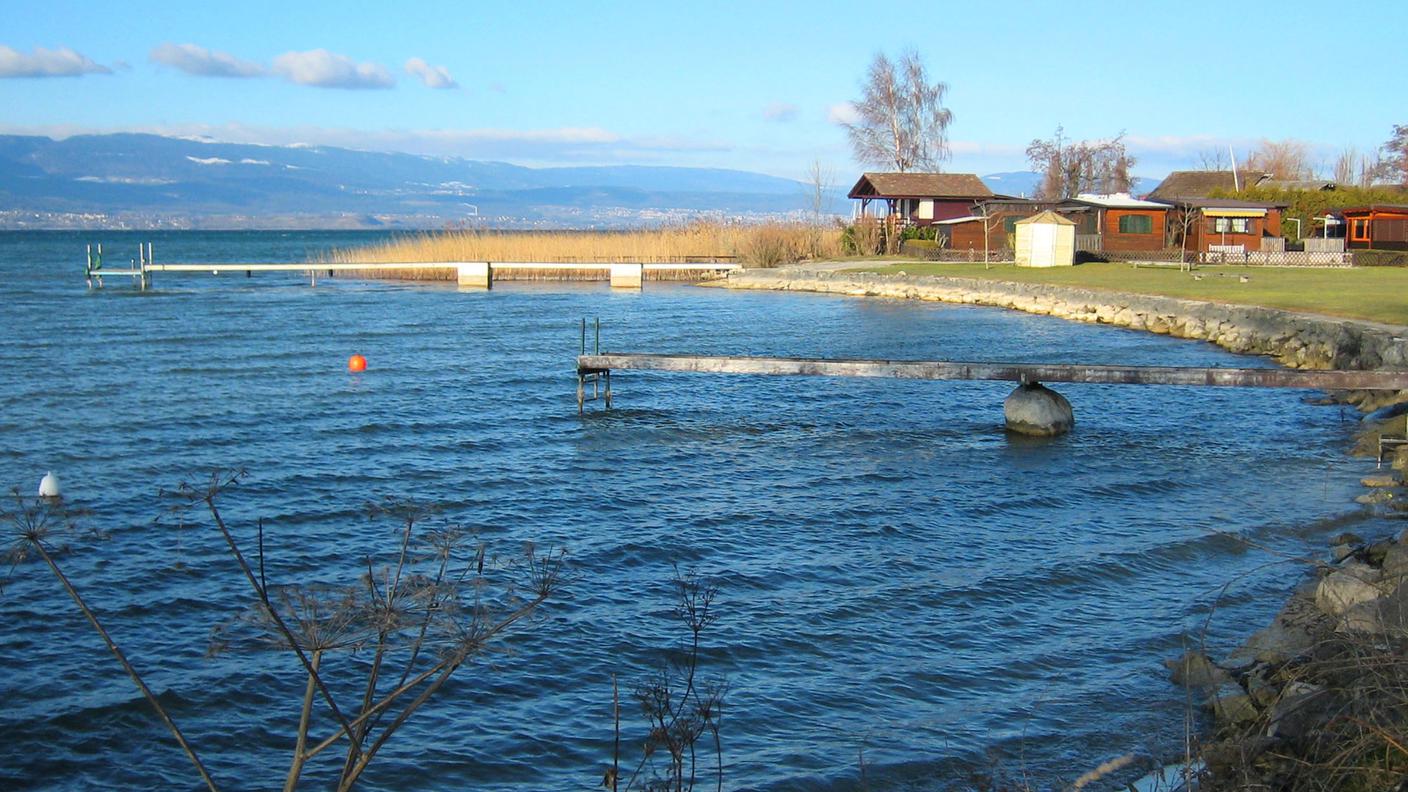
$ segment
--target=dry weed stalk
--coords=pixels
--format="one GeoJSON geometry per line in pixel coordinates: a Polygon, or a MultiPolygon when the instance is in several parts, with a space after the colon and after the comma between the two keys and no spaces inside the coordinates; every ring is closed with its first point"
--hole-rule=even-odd
{"type": "MultiPolygon", "coordinates": [[[[221,513],[217,498],[243,476],[243,472],[218,472],[200,486],[182,484],[172,494],[182,515],[194,508],[207,511],[253,594],[251,605],[215,631],[210,652],[245,649],[293,652],[306,678],[299,706],[293,754],[282,788],[295,790],[309,761],[345,740],[348,746],[335,782],[339,792],[353,788],[382,747],[465,663],[489,649],[495,640],[524,620],[557,591],[562,579],[563,553],[540,554],[528,543],[520,560],[500,565],[470,533],[453,525],[426,531],[418,528],[430,510],[413,504],[392,503],[372,508],[373,516],[391,515],[400,522],[398,546],[391,562],[379,566],[372,558],[346,584],[271,584],[266,580],[262,521],[259,525],[257,567],[251,563],[221,513]],[[333,674],[339,681],[366,674],[353,688],[356,703],[346,707],[330,682],[329,653],[370,651],[370,663],[348,662],[333,674]],[[336,723],[320,734],[314,717],[321,708],[336,723]]],[[[3,557],[11,568],[34,557],[42,558],[192,761],[207,789],[217,789],[193,748],[59,566],[57,537],[78,530],[74,515],[56,499],[26,499],[15,493],[16,508],[0,511],[0,520],[11,525],[14,535],[3,557]]]]}
{"type": "Polygon", "coordinates": [[[346,738],[347,750],[336,785],[339,792],[353,788],[384,744],[468,661],[486,650],[491,642],[531,614],[556,591],[561,578],[562,553],[539,555],[529,543],[520,564],[493,570],[485,547],[466,531],[454,526],[418,532],[416,527],[430,512],[417,504],[394,502],[372,508],[373,516],[393,516],[402,525],[393,563],[380,567],[369,556],[356,582],[342,585],[304,585],[270,586],[264,581],[262,551],[258,577],[220,514],[216,497],[243,474],[214,475],[204,487],[181,486],[176,493],[188,504],[204,504],[256,596],[250,608],[216,632],[214,650],[249,647],[291,651],[298,657],[307,679],[299,714],[295,750],[283,789],[294,790],[307,762],[346,738]],[[353,710],[340,706],[328,683],[324,661],[328,652],[369,649],[372,655],[353,710]],[[337,722],[337,729],[319,739],[312,732],[312,713],[319,700],[337,722]]]}
{"type": "MultiPolygon", "coordinates": [[[[642,756],[627,782],[626,792],[633,788],[638,780],[650,792],[685,792],[696,787],[700,770],[699,742],[707,737],[712,743],[716,790],[723,788],[723,762],[720,726],[727,683],[720,679],[702,680],[699,676],[701,634],[718,619],[712,607],[718,589],[703,582],[694,574],[682,575],[676,570],[673,582],[677,599],[675,613],[689,632],[689,639],[682,656],[658,671],[653,679],[636,689],[634,697],[649,726],[649,732],[642,746],[642,756]],[[657,755],[664,755],[664,769],[655,765],[657,755]]],[[[603,785],[614,792],[618,791],[620,757],[618,735],[612,767],[607,770],[603,785]]],[[[619,736],[619,709],[616,727],[619,736]]]]}
{"type": "Polygon", "coordinates": [[[3,557],[10,568],[6,578],[20,564],[36,556],[42,559],[115,658],[173,736],[192,763],[205,786],[212,791],[217,789],[205,766],[166,710],[73,584],[60,568],[57,557],[67,549],[59,542],[63,537],[79,532],[79,511],[67,509],[61,498],[26,498],[16,488],[12,492],[15,507],[0,511],[0,522],[6,523],[14,533],[3,557]]]}

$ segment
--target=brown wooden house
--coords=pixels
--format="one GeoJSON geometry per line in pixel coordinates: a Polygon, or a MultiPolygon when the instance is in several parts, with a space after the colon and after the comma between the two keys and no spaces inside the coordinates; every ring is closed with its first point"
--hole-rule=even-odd
{"type": "Polygon", "coordinates": [[[864,173],[849,193],[849,197],[859,201],[858,216],[871,214],[871,203],[880,202],[886,214],[898,216],[903,224],[926,226],[939,221],[972,215],[977,202],[995,197],[975,174],[941,173],[864,173]]]}
{"type": "Polygon", "coordinates": [[[987,249],[991,251],[1011,247],[1015,236],[1015,226],[1017,222],[1045,211],[1055,211],[1076,222],[1078,226],[1077,233],[1085,233],[1080,228],[1084,226],[1081,216],[1089,211],[1084,207],[1063,207],[1059,202],[999,197],[977,202],[968,215],[935,221],[942,247],[958,250],[984,251],[984,234],[987,238],[987,249]]]}
{"type": "Polygon", "coordinates": [[[1114,252],[1162,250],[1165,246],[1168,211],[1170,207],[1166,204],[1132,198],[1129,194],[1118,193],[1107,195],[1081,194],[1060,204],[1064,208],[1084,208],[1088,209],[1077,229],[1078,249],[1114,252]]]}
{"type": "Polygon", "coordinates": [[[1373,205],[1340,210],[1346,226],[1346,244],[1352,249],[1393,250],[1408,250],[1408,205],[1373,205]]]}
{"type": "Polygon", "coordinates": [[[1169,243],[1174,247],[1185,247],[1188,251],[1203,253],[1220,250],[1233,253],[1237,247],[1244,252],[1258,252],[1263,250],[1263,239],[1280,237],[1283,205],[1225,199],[1193,198],[1173,202],[1168,213],[1169,243]]]}

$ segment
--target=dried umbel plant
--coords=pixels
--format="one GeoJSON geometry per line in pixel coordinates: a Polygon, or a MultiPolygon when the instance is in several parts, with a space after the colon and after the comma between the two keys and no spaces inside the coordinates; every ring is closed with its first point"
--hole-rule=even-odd
{"type": "Polygon", "coordinates": [[[183,485],[173,494],[187,506],[204,506],[255,595],[248,607],[216,631],[211,650],[283,651],[295,654],[306,678],[293,756],[283,788],[294,790],[307,762],[345,740],[347,744],[336,786],[340,791],[354,787],[380,749],[464,664],[489,649],[497,638],[524,620],[557,591],[562,579],[563,553],[539,554],[530,543],[518,558],[501,562],[488,556],[486,547],[470,532],[453,525],[421,528],[434,510],[415,503],[389,502],[370,508],[371,516],[394,518],[400,524],[394,551],[380,562],[370,557],[342,583],[272,585],[267,582],[262,550],[263,526],[258,527],[258,571],[248,560],[220,512],[217,498],[242,476],[238,473],[216,475],[201,487],[183,485]],[[338,679],[361,674],[350,706],[333,691],[325,663],[330,652],[349,658],[338,679]],[[314,734],[313,716],[320,705],[337,724],[325,735],[314,734]],[[352,660],[353,652],[370,653],[370,663],[352,660]]]}
{"type": "MultiPolygon", "coordinates": [[[[650,729],[642,746],[642,757],[624,786],[628,792],[640,781],[645,789],[663,792],[683,792],[694,789],[699,777],[702,750],[712,749],[716,790],[723,787],[723,761],[720,728],[727,683],[719,678],[702,679],[699,670],[702,633],[717,620],[717,611],[712,607],[718,590],[694,574],[682,575],[677,569],[672,583],[676,596],[675,614],[688,632],[688,640],[680,655],[634,691],[634,698],[650,729]]],[[[619,716],[618,712],[616,747],[612,765],[606,772],[602,785],[616,792],[621,781],[619,747],[619,716]]],[[[707,763],[710,757],[705,752],[701,760],[707,763]]]]}
{"type": "MultiPolygon", "coordinates": [[[[264,556],[262,521],[254,528],[258,551],[252,563],[220,511],[218,499],[244,476],[243,471],[220,471],[198,485],[183,484],[170,493],[183,525],[210,517],[253,595],[235,616],[215,630],[210,651],[272,651],[293,654],[306,682],[298,708],[295,748],[283,785],[286,790],[297,788],[307,762],[345,741],[347,750],[338,761],[337,790],[352,789],[384,744],[465,665],[526,619],[559,588],[562,581],[563,553],[540,554],[529,544],[518,557],[501,561],[492,557],[472,533],[452,525],[421,528],[435,510],[418,505],[392,502],[371,508],[371,515],[398,521],[397,541],[386,559],[366,558],[364,565],[347,571],[343,582],[269,583],[264,556]],[[334,724],[324,734],[316,733],[315,713],[334,724]],[[336,670],[329,667],[329,655],[346,659],[336,670]]],[[[185,751],[208,790],[217,788],[197,753],[58,564],[67,539],[81,532],[77,513],[58,499],[25,498],[14,492],[11,506],[0,508],[0,523],[7,531],[4,559],[11,575],[24,561],[43,560],[185,751]]]]}
{"type": "Polygon", "coordinates": [[[75,586],[62,570],[58,561],[67,549],[66,542],[71,536],[82,533],[99,536],[96,532],[81,528],[80,518],[87,514],[68,507],[61,497],[24,497],[15,488],[8,508],[0,508],[0,523],[8,533],[4,559],[9,567],[7,578],[20,564],[37,558],[43,561],[99,636],[184,751],[208,789],[215,790],[216,786],[203,763],[169,714],[115,641],[75,586]]]}

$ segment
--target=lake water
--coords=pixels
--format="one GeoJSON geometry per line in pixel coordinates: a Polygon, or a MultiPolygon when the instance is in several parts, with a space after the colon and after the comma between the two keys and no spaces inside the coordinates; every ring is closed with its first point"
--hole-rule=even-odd
{"type": "MultiPolygon", "coordinates": [[[[1078,417],[1074,433],[1048,442],[1008,438],[1000,423],[1009,384],[618,373],[613,410],[576,414],[574,366],[581,318],[600,318],[605,350],[1190,365],[1267,365],[1200,343],[976,307],[647,284],[642,293],[613,292],[603,284],[500,284],[491,291],[337,278],[156,274],[153,291],[139,293],[120,278],[92,292],[82,282],[83,244],[103,240],[110,268],[152,239],[158,260],[300,260],[327,249],[381,238],[359,233],[51,233],[0,233],[0,484],[31,494],[49,469],[107,538],[75,541],[61,562],[229,789],[267,788],[281,783],[303,683],[288,657],[266,653],[204,656],[210,630],[236,612],[249,594],[208,520],[173,520],[156,494],[225,466],[247,468],[248,479],[224,497],[227,515],[245,542],[263,517],[270,577],[280,580],[356,576],[368,550],[393,547],[397,526],[361,516],[365,503],[393,495],[435,503],[510,556],[525,540],[568,549],[570,585],[497,653],[463,671],[390,742],[365,777],[365,789],[587,790],[597,788],[612,751],[612,674],[628,697],[685,637],[670,616],[672,567],[696,571],[718,586],[718,622],[705,632],[703,673],[729,681],[722,735],[728,789],[861,789],[929,790],[963,789],[994,773],[1050,787],[1127,751],[1167,758],[1182,753],[1184,699],[1159,666],[1204,630],[1215,654],[1266,620],[1301,572],[1277,554],[1317,554],[1343,525],[1374,533],[1352,500],[1367,464],[1343,455],[1355,419],[1286,391],[1061,385],[1078,417]],[[365,374],[346,372],[350,353],[368,358],[365,374]]],[[[21,565],[0,600],[0,787],[67,790],[193,787],[188,763],[43,565],[21,565]]],[[[623,707],[623,754],[636,759],[646,729],[628,703],[623,707]]]]}

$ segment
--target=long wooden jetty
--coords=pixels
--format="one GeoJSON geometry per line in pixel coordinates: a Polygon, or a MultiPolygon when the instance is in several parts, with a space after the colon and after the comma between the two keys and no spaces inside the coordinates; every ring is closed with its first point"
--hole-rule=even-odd
{"type": "Polygon", "coordinates": [[[628,370],[752,375],[782,375],[889,378],[931,380],[1006,380],[1030,387],[1040,383],[1063,382],[1101,384],[1199,386],[1341,390],[1408,390],[1408,370],[1303,370],[1295,369],[1100,365],[1059,363],[1030,363],[696,355],[666,354],[608,353],[584,354],[577,357],[579,413],[584,409],[586,384],[605,383],[605,406],[611,407],[611,371],[628,370]]]}
{"type": "Polygon", "coordinates": [[[1045,382],[1321,389],[1335,390],[1408,389],[1408,370],[1311,370],[1272,368],[1187,367],[903,360],[607,353],[579,355],[577,364],[579,371],[639,370],[729,374],[870,377],[935,380],[1002,380],[1026,383],[1045,382]]]}
{"type": "Polygon", "coordinates": [[[613,288],[640,289],[649,272],[693,273],[702,278],[718,276],[741,268],[736,262],[719,260],[686,260],[678,262],[489,262],[322,262],[288,263],[246,262],[156,263],[151,243],[139,244],[139,257],[124,268],[104,268],[102,246],[89,246],[85,274],[89,287],[103,287],[103,279],[110,277],[132,277],[142,291],[151,287],[153,273],[252,274],[274,272],[304,272],[314,287],[321,272],[330,277],[339,272],[351,272],[442,269],[454,271],[458,285],[471,288],[491,288],[495,272],[546,270],[596,272],[606,274],[613,288]]]}

